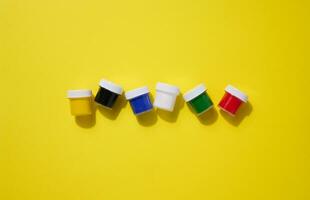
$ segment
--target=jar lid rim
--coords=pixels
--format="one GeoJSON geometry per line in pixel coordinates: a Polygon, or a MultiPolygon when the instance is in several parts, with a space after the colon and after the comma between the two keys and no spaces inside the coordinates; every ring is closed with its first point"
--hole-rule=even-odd
{"type": "Polygon", "coordinates": [[[76,98],[91,97],[92,95],[92,91],[88,89],[79,89],[77,90],[68,90],[67,93],[67,98],[76,98]]]}
{"type": "Polygon", "coordinates": [[[121,86],[114,83],[110,81],[104,79],[100,80],[99,85],[99,86],[104,88],[112,92],[116,93],[120,95],[122,94],[123,90],[121,86]]]}
{"type": "Polygon", "coordinates": [[[143,86],[145,87],[140,87],[126,92],[125,95],[126,99],[129,100],[142,95],[149,93],[149,90],[147,86],[143,86]]]}
{"type": "Polygon", "coordinates": [[[233,96],[237,97],[239,99],[244,102],[247,102],[248,100],[248,96],[243,92],[239,90],[231,85],[228,85],[225,89],[225,91],[233,96]]]}
{"type": "Polygon", "coordinates": [[[178,87],[177,87],[173,85],[161,82],[158,82],[156,85],[156,90],[157,90],[169,93],[176,95],[179,95],[180,92],[178,87]]]}
{"type": "Polygon", "coordinates": [[[202,83],[202,84],[197,85],[197,86],[190,90],[186,92],[183,96],[184,100],[187,102],[188,102],[195,98],[207,90],[205,84],[202,83]]]}

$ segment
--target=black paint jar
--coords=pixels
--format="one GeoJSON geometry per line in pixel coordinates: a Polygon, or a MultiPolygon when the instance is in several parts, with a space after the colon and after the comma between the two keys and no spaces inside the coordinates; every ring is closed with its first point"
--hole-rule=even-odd
{"type": "Polygon", "coordinates": [[[111,110],[116,101],[118,97],[119,96],[121,95],[123,91],[122,87],[109,81],[105,80],[101,80],[99,83],[99,89],[97,93],[95,98],[95,102],[111,110]]]}

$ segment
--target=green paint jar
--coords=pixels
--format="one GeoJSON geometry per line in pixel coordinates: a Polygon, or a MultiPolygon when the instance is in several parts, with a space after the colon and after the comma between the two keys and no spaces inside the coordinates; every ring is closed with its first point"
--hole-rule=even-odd
{"type": "Polygon", "coordinates": [[[190,105],[197,115],[200,115],[204,113],[213,107],[213,103],[206,91],[206,88],[204,84],[200,84],[191,90],[187,92],[183,95],[185,101],[190,105]]]}

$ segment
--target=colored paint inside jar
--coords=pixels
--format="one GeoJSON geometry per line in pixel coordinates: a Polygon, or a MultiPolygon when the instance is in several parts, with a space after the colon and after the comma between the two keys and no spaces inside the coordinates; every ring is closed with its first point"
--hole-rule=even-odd
{"type": "Polygon", "coordinates": [[[154,107],[168,111],[172,112],[174,108],[177,96],[179,95],[179,89],[176,87],[172,85],[164,83],[159,82],[156,86],[156,95],[154,103],[154,107]]]}
{"type": "Polygon", "coordinates": [[[70,101],[70,106],[71,114],[74,116],[78,116],[91,115],[92,113],[92,91],[90,90],[69,90],[67,94],[67,96],[70,101]]]}
{"type": "Polygon", "coordinates": [[[151,111],[153,108],[152,102],[151,102],[149,94],[149,91],[147,87],[142,87],[132,90],[131,90],[125,93],[126,99],[128,100],[135,115],[140,115],[147,112],[151,111]]]}
{"type": "Polygon", "coordinates": [[[213,103],[206,91],[206,88],[204,84],[201,84],[184,94],[184,100],[190,105],[197,115],[200,115],[211,109],[213,107],[213,103]]]}
{"type": "Polygon", "coordinates": [[[233,116],[235,116],[236,113],[242,104],[247,102],[248,98],[247,95],[234,87],[230,85],[228,85],[225,89],[225,93],[220,102],[218,106],[220,107],[220,109],[224,111],[233,116]]]}
{"type": "Polygon", "coordinates": [[[109,109],[113,109],[112,108],[116,101],[118,97],[119,96],[121,95],[123,91],[122,87],[118,85],[106,80],[101,80],[99,83],[99,89],[97,93],[95,98],[95,102],[104,107],[109,109]]]}

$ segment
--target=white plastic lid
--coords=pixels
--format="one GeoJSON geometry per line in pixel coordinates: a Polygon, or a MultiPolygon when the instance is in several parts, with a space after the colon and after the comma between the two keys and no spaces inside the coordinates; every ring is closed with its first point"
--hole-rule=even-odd
{"type": "Polygon", "coordinates": [[[160,82],[159,81],[156,85],[156,90],[157,90],[169,93],[176,95],[179,95],[179,88],[175,86],[168,84],[160,82]]]}
{"type": "Polygon", "coordinates": [[[78,98],[91,97],[92,95],[92,91],[87,89],[82,89],[80,90],[68,90],[67,93],[67,98],[78,98]]]}
{"type": "Polygon", "coordinates": [[[100,86],[110,91],[118,94],[121,95],[123,91],[122,87],[118,85],[113,83],[113,82],[106,80],[102,79],[101,81],[100,79],[99,86],[100,86]]]}
{"type": "Polygon", "coordinates": [[[125,96],[127,100],[129,100],[142,95],[149,93],[148,87],[144,86],[146,87],[142,87],[132,90],[131,90],[125,93],[125,96]]]}
{"type": "Polygon", "coordinates": [[[186,102],[190,101],[195,98],[201,94],[206,91],[206,86],[204,84],[200,84],[197,86],[191,90],[190,90],[183,95],[183,97],[186,102]]]}
{"type": "Polygon", "coordinates": [[[231,85],[228,85],[225,89],[225,91],[238,98],[244,102],[247,102],[248,98],[248,96],[244,93],[237,89],[231,85]]]}

